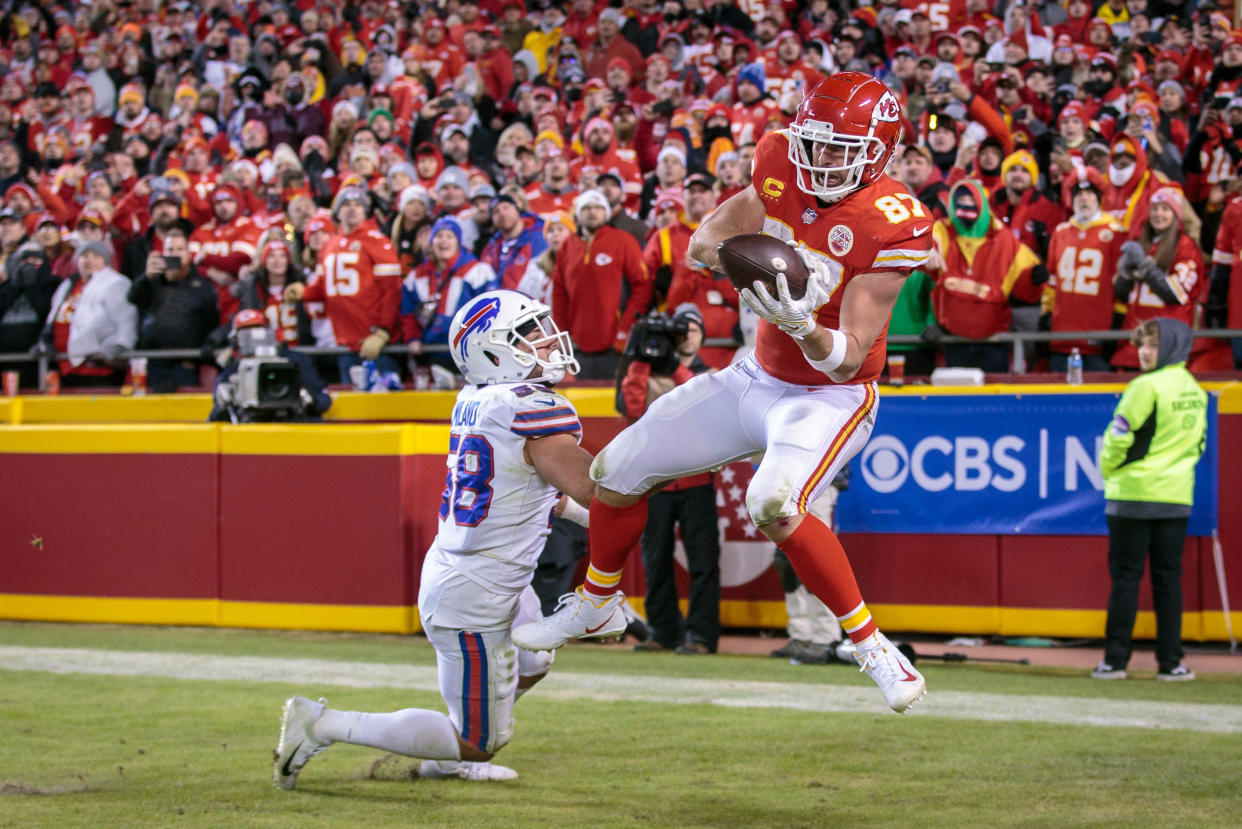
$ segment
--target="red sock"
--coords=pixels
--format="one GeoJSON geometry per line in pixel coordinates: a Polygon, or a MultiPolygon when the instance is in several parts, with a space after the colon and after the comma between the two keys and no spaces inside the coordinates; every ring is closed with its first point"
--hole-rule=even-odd
{"type": "Polygon", "coordinates": [[[594,498],[590,501],[590,564],[584,584],[584,591],[598,598],[607,598],[617,591],[626,558],[639,539],[647,523],[647,499],[643,498],[634,504],[626,507],[612,507],[594,498]]]}
{"type": "Polygon", "coordinates": [[[822,521],[813,515],[806,513],[794,533],[780,544],[800,578],[809,591],[820,599],[840,620],[843,628],[854,642],[861,641],[876,631],[876,626],[864,604],[847,556],[835,533],[822,521]]]}

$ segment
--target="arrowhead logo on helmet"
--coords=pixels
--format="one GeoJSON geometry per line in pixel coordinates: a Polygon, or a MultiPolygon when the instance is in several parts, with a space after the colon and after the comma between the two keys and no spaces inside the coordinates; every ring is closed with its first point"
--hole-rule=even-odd
{"type": "Polygon", "coordinates": [[[891,122],[900,122],[901,107],[891,92],[885,92],[875,106],[873,113],[873,118],[878,121],[891,122]]]}

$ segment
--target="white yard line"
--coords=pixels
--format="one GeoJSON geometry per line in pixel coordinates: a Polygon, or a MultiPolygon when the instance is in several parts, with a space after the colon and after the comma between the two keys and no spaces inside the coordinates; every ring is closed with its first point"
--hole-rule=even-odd
{"type": "MultiPolygon", "coordinates": [[[[323,686],[404,688],[435,692],[439,690],[434,667],[305,659],[0,646],[0,670],[157,677],[190,680],[227,680],[302,684],[307,694],[318,694],[323,686]]],[[[876,714],[887,710],[871,686],[820,685],[643,676],[558,673],[554,670],[538,687],[539,697],[792,709],[808,711],[876,714]]],[[[1046,696],[1032,696],[933,690],[913,708],[912,715],[974,720],[1043,722],[1074,725],[1174,729],[1220,733],[1242,733],[1242,706],[1046,696]]]]}

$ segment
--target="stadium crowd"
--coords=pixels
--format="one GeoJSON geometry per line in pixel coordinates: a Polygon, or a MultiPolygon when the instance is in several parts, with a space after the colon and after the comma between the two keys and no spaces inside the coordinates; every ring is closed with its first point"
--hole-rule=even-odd
{"type": "MultiPolygon", "coordinates": [[[[891,171],[912,193],[887,209],[935,213],[933,259],[903,293],[889,333],[920,335],[925,345],[905,346],[907,374],[926,373],[937,361],[1008,371],[1005,346],[937,344],[944,334],[981,341],[1003,330],[1094,331],[1167,316],[1197,327],[1242,327],[1242,176],[1242,31],[1233,30],[1233,9],[1158,0],[1014,2],[979,0],[886,0],[864,7],[849,0],[662,0],[486,0],[325,2],[108,0],[30,3],[11,0],[0,24],[0,353],[55,350],[65,384],[120,384],[127,349],[220,348],[239,309],[259,309],[287,345],[344,346],[340,379],[360,360],[392,359],[394,345],[405,344],[413,363],[442,362],[450,320],[464,301],[494,287],[516,288],[547,302],[573,339],[586,378],[612,378],[632,324],[649,310],[697,306],[708,341],[742,339],[737,295],[727,283],[685,255],[690,234],[706,214],[750,183],[750,160],[760,135],[787,126],[807,90],[836,70],[859,70],[880,77],[903,102],[905,143],[891,171]]],[[[1139,367],[1132,345],[1063,340],[1051,343],[1051,370],[1077,347],[1089,370],[1139,367]]],[[[1231,369],[1242,360],[1240,342],[1196,338],[1190,368],[1231,369]]],[[[165,387],[194,385],[198,362],[166,364],[165,387]]],[[[733,349],[708,347],[700,355],[709,366],[725,365],[733,349]]]]}

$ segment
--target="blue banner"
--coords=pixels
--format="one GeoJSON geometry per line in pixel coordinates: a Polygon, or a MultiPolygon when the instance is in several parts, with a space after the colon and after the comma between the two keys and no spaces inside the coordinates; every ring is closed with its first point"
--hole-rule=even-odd
{"type": "MultiPolygon", "coordinates": [[[[978,534],[1107,535],[1103,486],[1098,463],[1101,443],[1121,394],[1073,394],[888,396],[881,399],[876,427],[866,447],[851,462],[851,483],[838,502],[837,519],[842,532],[978,534]]],[[[1217,431],[1215,398],[1209,394],[1207,445],[1196,471],[1195,502],[1189,527],[1190,535],[1210,535],[1217,522],[1217,431]]]]}

